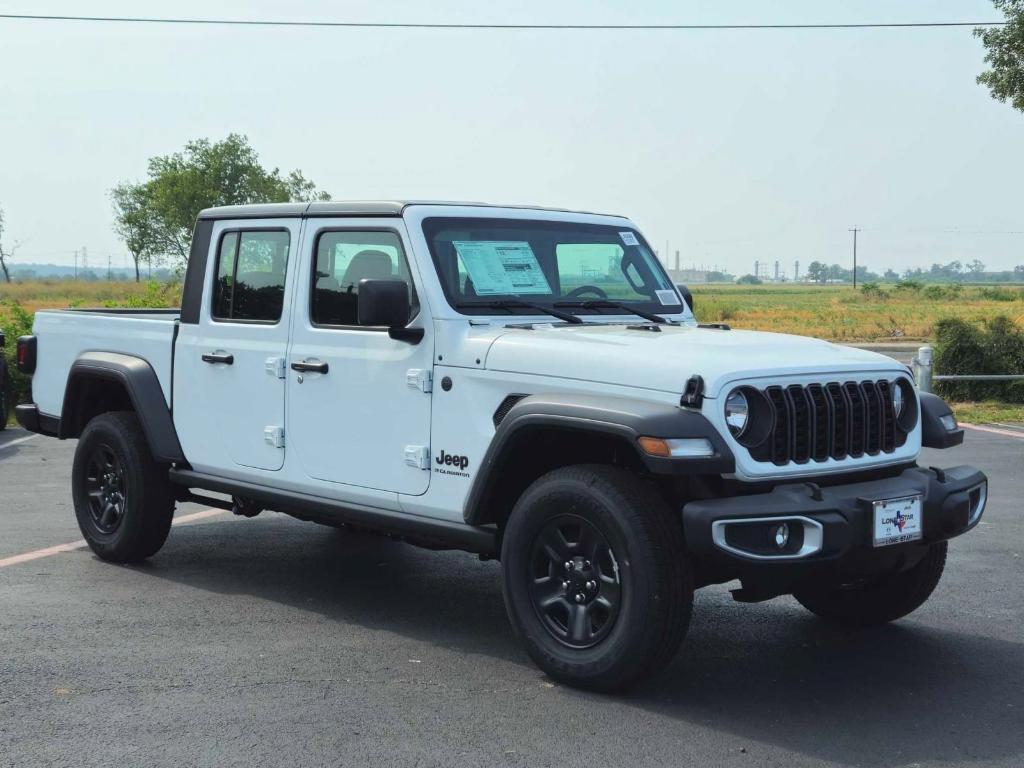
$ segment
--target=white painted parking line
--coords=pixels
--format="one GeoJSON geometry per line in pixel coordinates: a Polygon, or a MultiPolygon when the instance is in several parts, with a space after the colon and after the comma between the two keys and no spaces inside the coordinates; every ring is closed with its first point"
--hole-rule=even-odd
{"type": "MultiPolygon", "coordinates": [[[[0,559],[0,568],[19,564],[67,552],[75,551],[87,547],[87,543],[83,540],[52,546],[0,559]]],[[[210,508],[178,517],[175,517],[172,524],[177,525],[196,521],[223,514],[225,510],[210,508]]]]}
{"type": "Polygon", "coordinates": [[[32,434],[27,436],[19,438],[9,441],[0,443],[0,451],[4,448],[23,443],[36,438],[39,434],[32,434]]]}
{"type": "Polygon", "coordinates": [[[1024,439],[1024,431],[1016,431],[1008,429],[1001,429],[989,426],[977,425],[963,422],[959,422],[960,426],[972,430],[1013,437],[1020,439],[1024,439]]]}

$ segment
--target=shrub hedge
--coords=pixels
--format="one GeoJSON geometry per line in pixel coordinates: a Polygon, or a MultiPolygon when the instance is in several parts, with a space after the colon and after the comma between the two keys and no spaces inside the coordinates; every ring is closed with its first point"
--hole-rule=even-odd
{"type": "MultiPolygon", "coordinates": [[[[1024,332],[1007,316],[998,316],[988,320],[981,328],[959,319],[943,319],[935,325],[936,342],[935,346],[934,367],[935,374],[1024,374],[1024,332]]],[[[935,391],[952,400],[961,401],[1002,400],[1007,402],[1024,403],[1024,381],[1004,382],[966,381],[962,382],[935,382],[935,391]]]]}

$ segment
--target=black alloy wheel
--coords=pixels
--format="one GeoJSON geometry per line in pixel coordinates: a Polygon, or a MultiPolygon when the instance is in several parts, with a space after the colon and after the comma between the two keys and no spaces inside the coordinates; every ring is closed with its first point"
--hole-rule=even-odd
{"type": "Polygon", "coordinates": [[[88,496],[89,513],[98,533],[105,535],[110,535],[116,532],[124,518],[126,503],[126,495],[124,471],[112,448],[104,443],[99,443],[94,448],[89,458],[86,472],[85,485],[88,496]]]}
{"type": "Polygon", "coordinates": [[[694,581],[679,518],[656,486],[624,468],[606,465],[577,465],[558,468],[534,480],[517,500],[503,528],[501,559],[505,604],[514,631],[535,663],[553,679],[589,690],[621,690],[655,673],[671,660],[685,634],[691,614],[694,581]]]}
{"type": "Polygon", "coordinates": [[[621,576],[618,561],[604,534],[590,522],[578,516],[567,514],[552,518],[539,532],[534,541],[532,556],[532,579],[530,594],[533,606],[544,627],[559,643],[574,649],[588,648],[601,642],[612,629],[619,614],[622,598],[621,576]]]}
{"type": "Polygon", "coordinates": [[[168,475],[168,466],[154,458],[138,417],[132,412],[109,412],[97,416],[90,421],[79,437],[72,469],[72,496],[78,525],[89,547],[102,559],[117,563],[138,562],[156,553],[166,540],[173,517],[175,497],[168,475]]]}

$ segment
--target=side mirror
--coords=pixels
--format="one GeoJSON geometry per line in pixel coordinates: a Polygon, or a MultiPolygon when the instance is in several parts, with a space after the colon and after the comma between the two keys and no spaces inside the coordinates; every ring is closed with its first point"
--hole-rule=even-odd
{"type": "Polygon", "coordinates": [[[687,286],[683,284],[676,284],[677,289],[692,313],[694,312],[694,303],[692,295],[687,286]]]}
{"type": "Polygon", "coordinates": [[[404,327],[409,319],[411,308],[408,286],[404,281],[387,279],[362,279],[358,285],[358,325],[366,326],[404,327]]]}
{"type": "Polygon", "coordinates": [[[363,326],[387,326],[391,338],[416,344],[424,337],[423,328],[406,328],[411,312],[411,299],[408,285],[403,280],[385,279],[362,279],[358,285],[358,325],[363,326]]]}

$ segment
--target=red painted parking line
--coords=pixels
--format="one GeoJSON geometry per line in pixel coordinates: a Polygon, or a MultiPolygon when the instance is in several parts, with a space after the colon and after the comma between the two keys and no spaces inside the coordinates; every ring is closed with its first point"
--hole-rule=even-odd
{"type": "MultiPolygon", "coordinates": [[[[52,546],[0,559],[0,568],[19,564],[63,553],[79,550],[88,546],[84,540],[52,546]]],[[[173,525],[192,522],[222,514],[224,510],[210,508],[174,518],[173,525]]]]}
{"type": "Polygon", "coordinates": [[[1024,439],[1024,431],[1016,431],[1008,429],[1002,429],[988,426],[978,425],[963,422],[959,422],[959,426],[972,430],[1013,437],[1020,439],[1024,439]]]}

